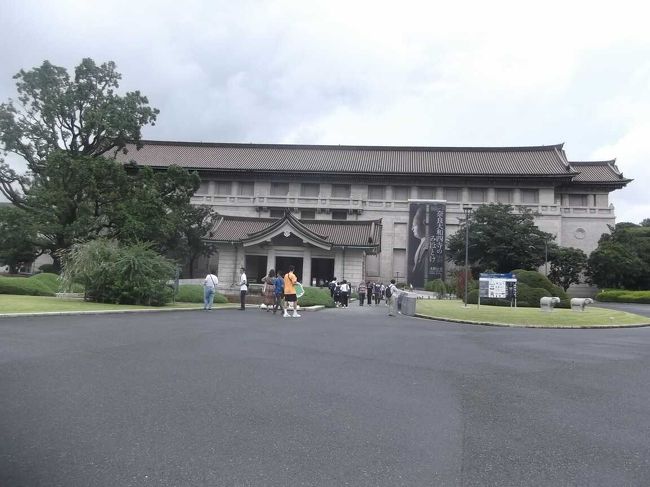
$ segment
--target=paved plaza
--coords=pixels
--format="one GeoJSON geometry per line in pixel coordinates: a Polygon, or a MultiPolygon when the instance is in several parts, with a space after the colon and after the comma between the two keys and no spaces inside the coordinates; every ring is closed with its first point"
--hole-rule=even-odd
{"type": "Polygon", "coordinates": [[[388,318],[386,308],[361,308],[355,303],[348,308],[303,313],[300,319],[284,319],[256,309],[113,315],[0,319],[0,485],[5,486],[401,486],[524,486],[531,485],[650,486],[650,328],[587,330],[547,330],[474,326],[403,317],[388,318]]]}

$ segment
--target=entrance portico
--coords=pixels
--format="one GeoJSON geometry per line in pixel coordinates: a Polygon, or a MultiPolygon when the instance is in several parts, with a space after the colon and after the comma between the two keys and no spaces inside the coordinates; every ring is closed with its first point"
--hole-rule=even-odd
{"type": "Polygon", "coordinates": [[[218,249],[218,273],[224,277],[232,271],[232,282],[238,282],[239,267],[246,266],[249,282],[257,282],[272,269],[287,272],[290,264],[294,266],[299,279],[307,286],[324,284],[335,276],[353,282],[360,282],[363,278],[363,263],[365,255],[378,253],[381,248],[381,220],[359,221],[345,221],[299,220],[287,212],[282,218],[276,219],[222,216],[207,238],[218,249]]]}

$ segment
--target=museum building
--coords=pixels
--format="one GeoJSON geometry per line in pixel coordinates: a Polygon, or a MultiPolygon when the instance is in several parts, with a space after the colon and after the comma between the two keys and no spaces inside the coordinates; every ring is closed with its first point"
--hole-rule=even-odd
{"type": "Polygon", "coordinates": [[[409,232],[409,202],[415,200],[444,200],[446,204],[446,236],[453,235],[464,217],[463,208],[492,203],[502,203],[534,210],[539,228],[554,235],[558,245],[580,248],[588,254],[597,247],[598,240],[615,222],[614,208],[609,199],[610,193],[627,185],[632,180],[624,178],[613,161],[568,161],[562,144],[525,147],[412,147],[204,143],[157,141],[143,141],[139,151],[131,144],[117,159],[162,169],[174,164],[199,173],[202,183],[191,202],[212,207],[221,215],[206,239],[214,243],[217,252],[197,264],[197,274],[216,266],[221,283],[239,282],[239,268],[245,265],[250,281],[259,280],[271,268],[286,270],[293,263],[303,284],[318,285],[334,276],[350,281],[355,285],[363,279],[387,281],[393,278],[404,283],[407,273],[407,244],[409,232]]]}

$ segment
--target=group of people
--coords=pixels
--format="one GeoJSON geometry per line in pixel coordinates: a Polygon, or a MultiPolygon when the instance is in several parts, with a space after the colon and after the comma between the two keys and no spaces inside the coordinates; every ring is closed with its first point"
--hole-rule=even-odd
{"type": "MultiPolygon", "coordinates": [[[[274,314],[281,309],[284,317],[300,317],[297,311],[297,301],[296,286],[298,279],[294,273],[295,267],[291,265],[288,272],[283,275],[280,271],[276,272],[273,268],[262,280],[264,284],[263,292],[264,300],[264,306],[268,312],[272,310],[274,314]],[[293,310],[293,314],[289,314],[289,310],[293,310]]],[[[211,269],[204,280],[203,284],[204,290],[204,310],[212,310],[214,297],[218,283],[218,278],[215,274],[215,270],[211,269]]],[[[239,285],[240,287],[240,310],[246,310],[246,296],[248,292],[248,281],[245,270],[242,266],[239,285]]]]}
{"type": "MultiPolygon", "coordinates": [[[[357,292],[360,306],[367,302],[367,306],[371,306],[374,300],[375,306],[379,305],[383,299],[389,307],[389,315],[394,315],[397,310],[398,297],[400,292],[395,285],[395,281],[393,278],[387,286],[381,282],[363,281],[357,286],[357,292]]],[[[332,297],[337,307],[347,308],[352,289],[350,284],[344,279],[339,282],[335,276],[328,286],[332,297]]]]}

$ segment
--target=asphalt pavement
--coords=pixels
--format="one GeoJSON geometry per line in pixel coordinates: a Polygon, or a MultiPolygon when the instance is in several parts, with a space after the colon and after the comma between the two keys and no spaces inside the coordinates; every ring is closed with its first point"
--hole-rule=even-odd
{"type": "Polygon", "coordinates": [[[353,303],[350,308],[303,313],[301,318],[284,318],[254,309],[141,314],[0,319],[0,486],[9,486],[409,486],[525,486],[531,485],[650,486],[650,328],[587,330],[554,330],[486,327],[402,317],[388,318],[385,306],[367,308],[353,303]]]}

